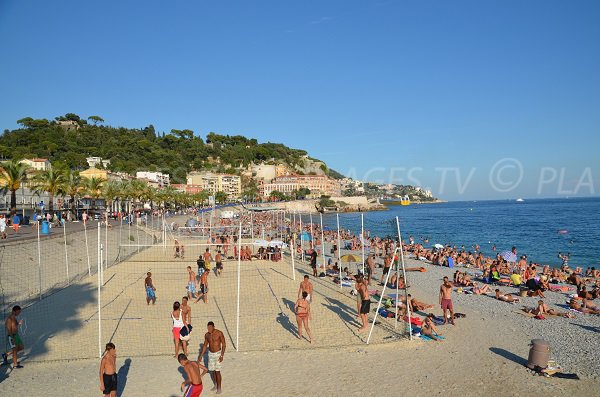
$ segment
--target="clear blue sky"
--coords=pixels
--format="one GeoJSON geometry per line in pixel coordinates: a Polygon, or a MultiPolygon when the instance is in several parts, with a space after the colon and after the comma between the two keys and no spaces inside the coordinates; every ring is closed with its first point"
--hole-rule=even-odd
{"type": "Polygon", "coordinates": [[[308,150],[312,156],[323,159],[333,168],[357,178],[397,182],[418,182],[447,200],[600,194],[600,7],[600,1],[324,1],[83,1],[1,0],[0,5],[0,128],[14,128],[19,117],[49,118],[69,112],[102,116],[110,125],[136,127],[152,124],[160,131],[188,128],[203,136],[210,132],[244,135],[308,150]],[[489,178],[496,162],[511,157],[522,163],[523,181],[518,185],[518,168],[496,167],[501,176],[489,178]],[[538,183],[541,174],[548,183],[538,183]]]}

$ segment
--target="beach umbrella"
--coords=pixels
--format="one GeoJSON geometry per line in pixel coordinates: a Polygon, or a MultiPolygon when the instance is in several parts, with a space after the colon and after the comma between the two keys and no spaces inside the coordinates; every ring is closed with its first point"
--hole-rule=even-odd
{"type": "Polygon", "coordinates": [[[260,246],[264,246],[264,247],[268,246],[269,243],[266,240],[262,239],[258,239],[253,242],[253,245],[260,246]]]}
{"type": "Polygon", "coordinates": [[[515,254],[511,251],[505,251],[500,254],[502,258],[508,262],[516,262],[517,260],[517,255],[515,254]]]}
{"type": "Polygon", "coordinates": [[[439,249],[443,249],[444,247],[444,246],[440,244],[436,244],[435,243],[434,248],[439,249]]]}
{"type": "Polygon", "coordinates": [[[340,261],[346,263],[357,262],[361,262],[360,256],[359,258],[358,256],[351,254],[348,254],[341,256],[340,261]]]}

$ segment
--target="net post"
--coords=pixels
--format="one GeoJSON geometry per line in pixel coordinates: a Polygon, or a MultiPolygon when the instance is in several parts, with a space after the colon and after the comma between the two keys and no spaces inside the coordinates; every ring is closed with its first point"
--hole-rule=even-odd
{"type": "Polygon", "coordinates": [[[86,248],[86,252],[88,268],[88,274],[91,278],[91,266],[90,261],[89,248],[87,230],[87,218],[83,220],[84,227],[84,231],[86,248]]]}
{"type": "Polygon", "coordinates": [[[39,292],[39,299],[41,302],[42,298],[42,278],[41,261],[41,257],[40,236],[40,230],[41,224],[40,222],[37,226],[37,240],[38,262],[38,270],[39,292]]]}
{"type": "Polygon", "coordinates": [[[343,289],[342,280],[342,273],[341,252],[341,239],[339,221],[339,213],[336,213],[337,229],[338,251],[337,249],[338,255],[338,263],[339,273],[340,289],[343,289]]]}
{"type": "Polygon", "coordinates": [[[407,291],[406,289],[407,283],[406,275],[404,258],[402,241],[400,229],[400,224],[398,216],[396,216],[397,229],[399,241],[399,246],[401,262],[404,281],[405,289],[404,287],[405,295],[407,300],[406,304],[407,308],[408,326],[409,330],[409,340],[412,340],[412,332],[411,313],[410,302],[408,302],[407,291]]]}
{"type": "Polygon", "coordinates": [[[364,226],[364,213],[361,212],[361,237],[360,241],[361,241],[362,261],[362,273],[364,276],[365,272],[365,245],[364,226]]]}
{"type": "Polygon", "coordinates": [[[324,237],[323,222],[322,213],[320,213],[320,218],[321,238],[321,243],[322,257],[323,271],[326,272],[325,252],[325,242],[324,237]]]}
{"type": "MultiPolygon", "coordinates": [[[[102,324],[101,315],[101,288],[102,282],[101,277],[102,268],[100,250],[100,240],[98,240],[98,250],[97,273],[97,303],[98,309],[97,307],[98,313],[98,340],[99,358],[103,357],[102,356],[102,331],[101,322],[102,324]]],[[[98,235],[100,238],[100,223],[98,223],[98,235]]]]}
{"type": "Polygon", "coordinates": [[[70,285],[69,268],[68,252],[67,243],[67,238],[66,231],[67,223],[66,219],[62,219],[64,220],[63,227],[64,245],[65,257],[66,271],[67,285],[70,285]]]}
{"type": "Polygon", "coordinates": [[[240,292],[241,270],[241,252],[242,230],[242,221],[240,220],[239,232],[238,241],[238,263],[237,286],[237,307],[236,312],[237,310],[236,317],[236,351],[239,351],[239,333],[240,311],[240,292]]]}
{"type": "MultiPolygon", "coordinates": [[[[388,284],[390,272],[388,272],[386,276],[385,284],[384,285],[381,294],[373,320],[366,343],[368,345],[370,341],[376,322],[377,316],[379,315],[379,311],[381,307],[383,299],[384,298],[386,289],[388,284]]],[[[398,296],[396,296],[396,307],[398,302],[398,296]]]]}

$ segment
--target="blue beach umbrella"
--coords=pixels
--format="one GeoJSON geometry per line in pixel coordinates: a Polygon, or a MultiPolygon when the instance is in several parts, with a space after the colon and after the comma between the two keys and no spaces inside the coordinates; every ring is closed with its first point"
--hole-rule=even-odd
{"type": "Polygon", "coordinates": [[[515,254],[511,251],[505,251],[500,254],[502,258],[508,262],[516,262],[517,260],[517,255],[515,254]]]}

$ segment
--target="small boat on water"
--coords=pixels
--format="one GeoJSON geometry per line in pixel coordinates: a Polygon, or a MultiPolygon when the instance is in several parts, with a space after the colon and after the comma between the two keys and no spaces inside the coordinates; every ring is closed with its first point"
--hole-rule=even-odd
{"type": "Polygon", "coordinates": [[[392,198],[394,197],[383,197],[379,199],[379,203],[385,205],[399,205],[406,206],[410,205],[410,198],[406,195],[402,197],[392,198]]]}
{"type": "Polygon", "coordinates": [[[519,198],[515,201],[519,203],[525,202],[526,201],[522,198],[519,198]]]}

